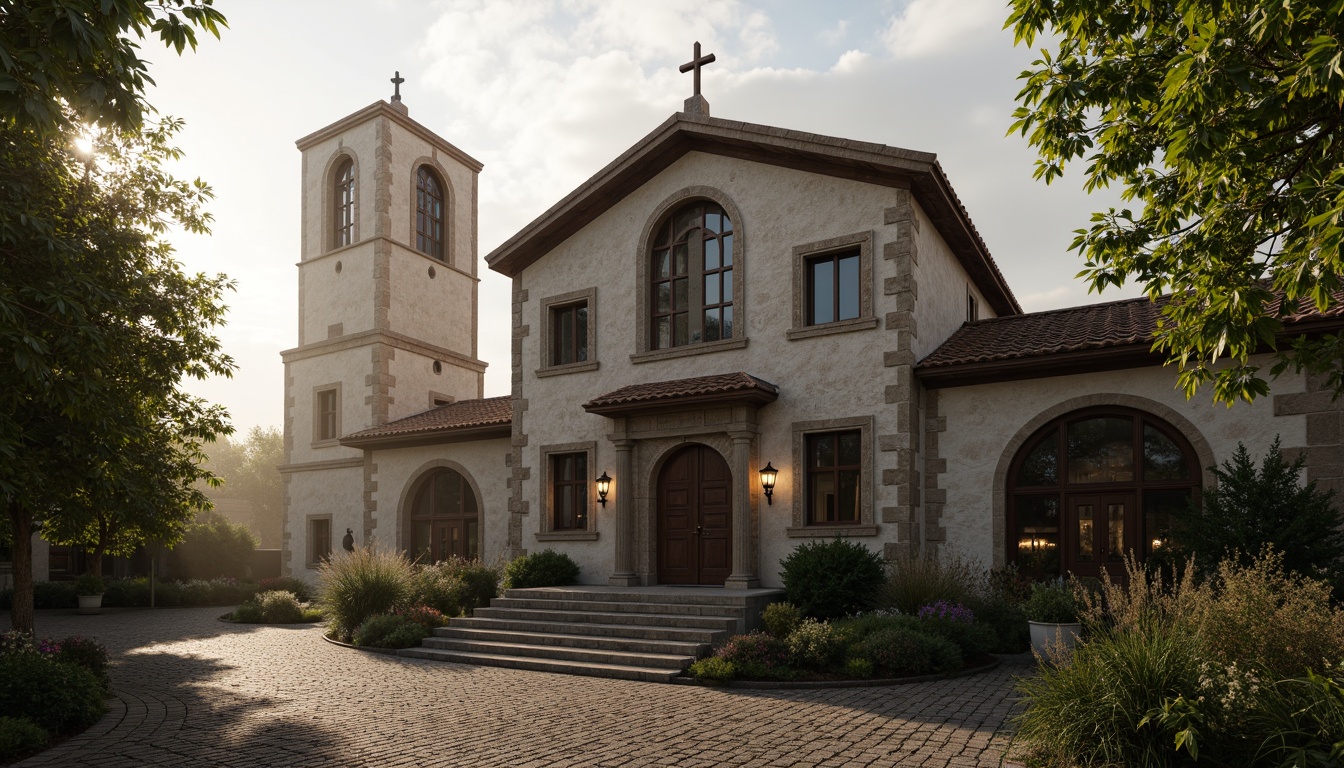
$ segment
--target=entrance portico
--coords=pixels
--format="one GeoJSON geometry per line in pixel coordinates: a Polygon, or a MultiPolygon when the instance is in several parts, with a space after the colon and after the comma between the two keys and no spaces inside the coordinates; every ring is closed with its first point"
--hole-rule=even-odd
{"type": "Polygon", "coordinates": [[[615,522],[614,571],[608,583],[623,586],[660,584],[660,479],[668,462],[677,459],[689,445],[697,444],[715,452],[728,466],[731,519],[728,535],[731,556],[724,587],[748,590],[759,586],[759,494],[753,481],[761,465],[757,457],[758,409],[778,399],[777,387],[743,372],[624,387],[585,403],[587,412],[608,416],[613,430],[607,435],[617,454],[617,474],[612,488],[615,495],[615,522]]]}

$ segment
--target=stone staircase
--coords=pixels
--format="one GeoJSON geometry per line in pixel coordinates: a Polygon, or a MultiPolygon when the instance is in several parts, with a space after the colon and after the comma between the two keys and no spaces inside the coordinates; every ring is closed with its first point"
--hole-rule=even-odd
{"type": "Polygon", "coordinates": [[[732,634],[744,633],[758,626],[760,613],[768,603],[782,597],[781,590],[732,590],[713,588],[572,586],[555,588],[511,589],[469,618],[454,619],[417,647],[400,651],[401,655],[415,658],[562,673],[667,683],[732,634]]]}

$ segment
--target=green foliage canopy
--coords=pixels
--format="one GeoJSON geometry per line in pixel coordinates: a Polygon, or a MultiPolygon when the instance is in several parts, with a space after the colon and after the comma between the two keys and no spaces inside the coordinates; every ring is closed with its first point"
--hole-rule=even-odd
{"type": "Polygon", "coordinates": [[[1273,376],[1290,368],[1325,373],[1334,389],[1344,392],[1344,342],[1338,334],[1283,338],[1283,318],[1309,308],[1324,311],[1339,304],[1344,264],[1344,67],[1344,2],[1247,0],[1011,0],[1010,25],[1018,42],[1031,45],[1039,35],[1058,42],[1054,54],[1047,49],[1026,73],[1012,130],[1020,131],[1040,153],[1035,176],[1049,182],[1061,175],[1067,162],[1086,159],[1084,188],[1090,191],[1118,184],[1136,208],[1095,213],[1090,228],[1079,231],[1072,247],[1087,259],[1082,276],[1096,292],[1134,279],[1152,299],[1170,293],[1153,347],[1181,367],[1177,380],[1188,396],[1209,383],[1216,401],[1229,404],[1268,393],[1268,383],[1249,356],[1266,346],[1279,350],[1273,376]]]}

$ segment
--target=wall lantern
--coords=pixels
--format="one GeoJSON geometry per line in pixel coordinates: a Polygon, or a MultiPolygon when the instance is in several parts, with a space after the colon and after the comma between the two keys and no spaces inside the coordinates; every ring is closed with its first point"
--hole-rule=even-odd
{"type": "Polygon", "coordinates": [[[772,505],[772,500],[773,490],[775,486],[778,471],[768,462],[765,468],[760,470],[761,483],[766,497],[768,505],[772,505]]]}
{"type": "Polygon", "coordinates": [[[604,470],[602,475],[596,479],[597,487],[597,491],[600,504],[605,507],[606,502],[609,491],[612,478],[611,479],[604,470]]]}

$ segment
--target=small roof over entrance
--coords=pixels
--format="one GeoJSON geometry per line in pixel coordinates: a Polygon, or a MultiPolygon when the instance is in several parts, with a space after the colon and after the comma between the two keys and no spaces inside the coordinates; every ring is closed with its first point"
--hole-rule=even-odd
{"type": "Polygon", "coordinates": [[[739,372],[630,385],[599,396],[584,404],[584,411],[611,417],[618,417],[670,407],[713,404],[720,405],[743,405],[762,406],[775,401],[780,393],[777,386],[744,372],[739,372]]]}
{"type": "Polygon", "coordinates": [[[348,435],[340,440],[341,445],[366,449],[402,447],[510,436],[512,411],[509,396],[492,398],[464,400],[433,408],[427,411],[348,435]]]}

